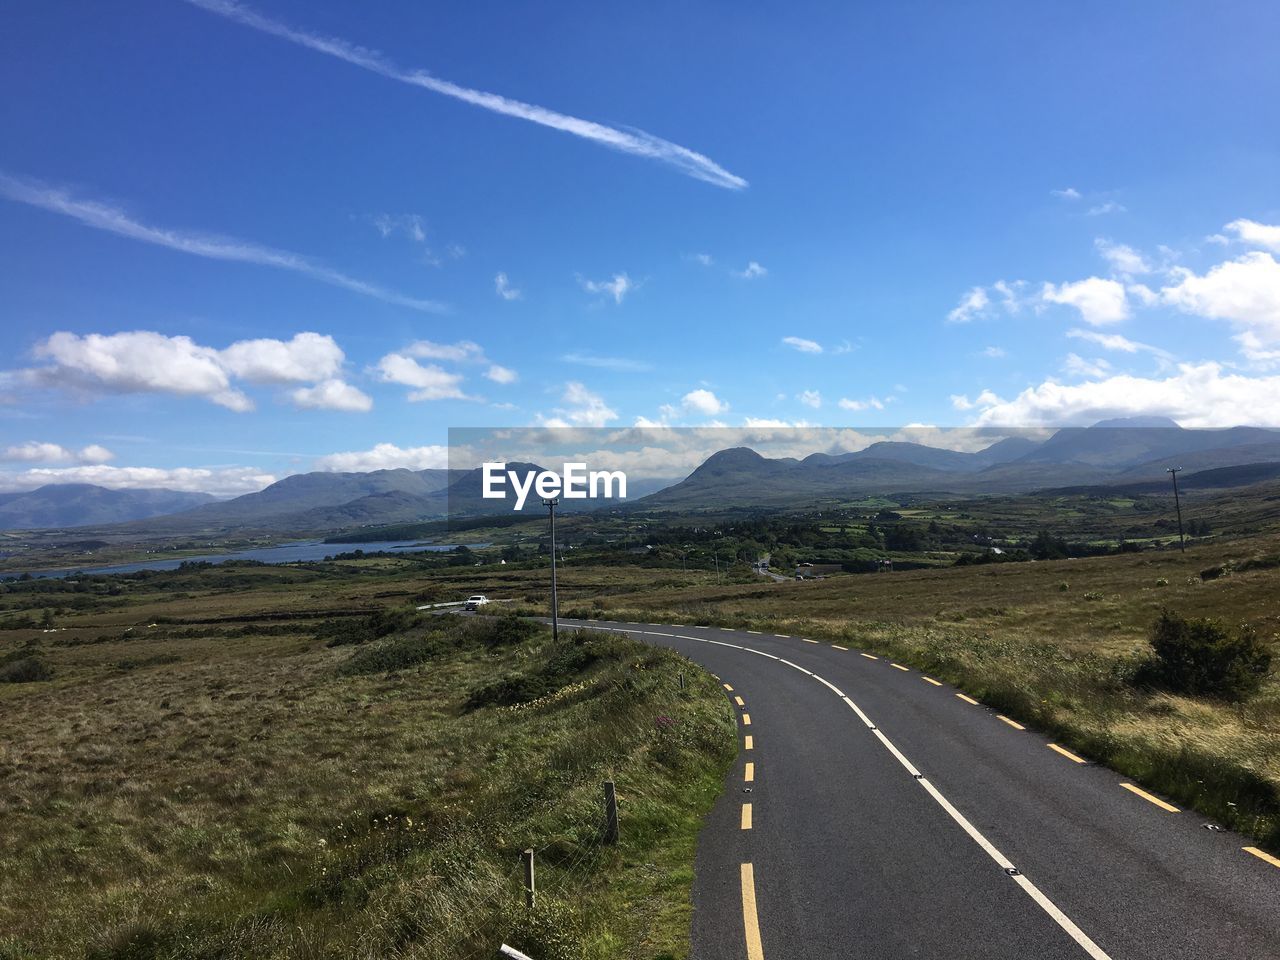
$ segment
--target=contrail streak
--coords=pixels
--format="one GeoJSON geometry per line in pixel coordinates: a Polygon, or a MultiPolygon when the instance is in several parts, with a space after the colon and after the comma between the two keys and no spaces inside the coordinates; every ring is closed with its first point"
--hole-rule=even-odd
{"type": "Polygon", "coordinates": [[[65,190],[34,181],[16,178],[0,171],[0,194],[9,199],[70,217],[88,226],[139,241],[210,259],[251,263],[295,272],[326,283],[393,304],[427,312],[448,312],[447,306],[434,301],[412,298],[358,279],[312,261],[301,255],[231,238],[202,235],[147,225],[131,218],[122,210],[97,201],[78,199],[65,190]]]}
{"type": "Polygon", "coordinates": [[[334,38],[328,38],[302,31],[262,15],[233,0],[185,0],[190,4],[257,30],[334,57],[391,79],[433,91],[497,113],[525,120],[578,136],[620,151],[666,163],[695,178],[727,189],[743,189],[749,184],[746,180],[729,172],[704,155],[641,130],[621,130],[492,93],[469,88],[435,77],[426,71],[401,69],[378,52],[334,38]]]}

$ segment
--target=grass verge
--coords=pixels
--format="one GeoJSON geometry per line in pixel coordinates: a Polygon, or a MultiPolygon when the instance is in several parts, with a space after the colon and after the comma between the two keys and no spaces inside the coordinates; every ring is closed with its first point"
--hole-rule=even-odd
{"type": "Polygon", "coordinates": [[[7,732],[0,763],[0,956],[146,960],[163,958],[490,957],[503,940],[541,959],[687,956],[694,843],[736,749],[732,716],[717,682],[675,654],[611,635],[578,632],[553,643],[546,629],[501,621],[464,623],[448,617],[409,622],[408,629],[347,649],[310,637],[148,639],[159,662],[120,671],[116,643],[50,651],[62,680],[28,685],[0,703],[7,732]],[[617,847],[601,844],[602,782],[617,782],[623,835],[617,847]],[[518,858],[525,847],[536,850],[540,904],[525,909],[518,858]],[[476,697],[497,678],[509,678],[514,693],[476,697]]]}

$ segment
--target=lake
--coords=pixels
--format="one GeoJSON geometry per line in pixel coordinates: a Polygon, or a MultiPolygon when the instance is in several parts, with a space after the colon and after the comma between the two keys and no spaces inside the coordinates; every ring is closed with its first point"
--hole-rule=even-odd
{"type": "MultiPolygon", "coordinates": [[[[145,570],[176,570],[183,562],[208,562],[216,564],[237,560],[250,560],[273,564],[302,561],[318,561],[327,556],[361,550],[367,553],[378,552],[447,552],[459,545],[426,545],[418,541],[389,541],[342,543],[328,543],[318,540],[310,540],[269,547],[256,548],[237,552],[143,561],[103,566],[80,566],[60,569],[31,571],[33,577],[64,577],[74,573],[97,574],[129,573],[145,570]]],[[[23,571],[0,572],[0,577],[20,577],[23,571]]],[[[471,548],[485,547],[487,543],[465,544],[471,548]]]]}

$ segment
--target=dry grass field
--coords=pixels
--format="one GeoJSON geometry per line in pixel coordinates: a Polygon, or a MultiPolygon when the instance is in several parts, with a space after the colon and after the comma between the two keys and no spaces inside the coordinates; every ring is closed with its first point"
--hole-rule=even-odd
{"type": "Polygon", "coordinates": [[[341,572],[256,567],[175,574],[127,585],[121,596],[3,593],[3,615],[52,609],[55,628],[0,631],[0,663],[35,658],[53,670],[51,680],[0,684],[0,957],[174,958],[179,957],[489,957],[503,938],[545,957],[683,956],[687,950],[692,853],[698,823],[717,793],[734,744],[732,720],[717,684],[674,655],[610,637],[551,638],[539,627],[516,643],[494,638],[493,618],[409,617],[385,637],[357,645],[326,646],[365,619],[345,613],[401,608],[405,599],[436,591],[403,566],[396,572],[372,561],[341,572]],[[618,848],[600,844],[601,782],[617,781],[624,835],[618,848]],[[525,847],[537,849],[542,903],[535,915],[523,910],[518,864],[525,847]]]}

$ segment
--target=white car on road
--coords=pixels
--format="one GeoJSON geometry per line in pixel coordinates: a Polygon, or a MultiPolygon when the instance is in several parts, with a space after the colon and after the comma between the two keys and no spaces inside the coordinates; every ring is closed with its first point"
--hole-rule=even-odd
{"type": "Polygon", "coordinates": [[[491,602],[485,595],[473,595],[465,601],[464,609],[468,611],[478,610],[481,607],[491,602]]]}

